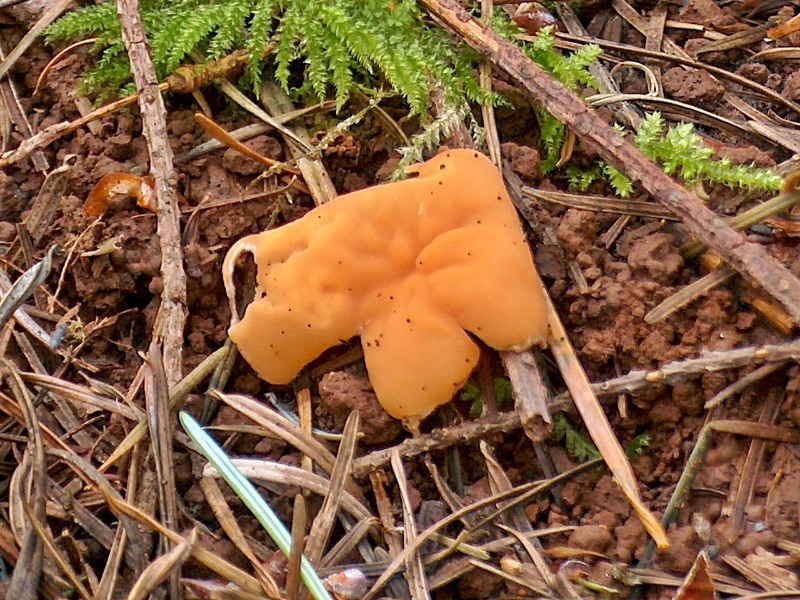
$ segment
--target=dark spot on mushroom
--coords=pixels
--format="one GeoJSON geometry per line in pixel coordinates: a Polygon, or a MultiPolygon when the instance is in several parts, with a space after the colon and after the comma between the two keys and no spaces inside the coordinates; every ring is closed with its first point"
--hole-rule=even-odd
{"type": "Polygon", "coordinates": [[[410,318],[406,318],[406,323],[410,324],[411,323],[411,319],[410,318]]]}
{"type": "Polygon", "coordinates": [[[476,152],[473,154],[474,158],[479,158],[480,154],[479,156],[479,153],[476,152]]]}
{"type": "Polygon", "coordinates": [[[311,323],[307,323],[307,327],[310,328],[312,327],[312,324],[311,323]]]}
{"type": "Polygon", "coordinates": [[[376,347],[380,347],[380,341],[377,339],[375,340],[374,341],[376,347]]]}

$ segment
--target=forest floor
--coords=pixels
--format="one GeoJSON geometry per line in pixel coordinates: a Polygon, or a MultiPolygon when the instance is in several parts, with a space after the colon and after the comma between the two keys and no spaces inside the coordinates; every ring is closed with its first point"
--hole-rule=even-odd
{"type": "MultiPolygon", "coordinates": [[[[706,274],[707,268],[680,255],[690,233],[677,221],[583,210],[532,199],[523,217],[536,264],[590,382],[605,382],[633,372],[636,385],[600,394],[609,420],[623,447],[643,433],[651,440],[632,464],[645,505],[661,517],[700,438],[712,423],[738,422],[737,435],[723,428],[713,436],[668,535],[672,545],[636,569],[649,540],[637,516],[604,467],[569,478],[490,521],[537,533],[540,549],[552,572],[565,575],[581,597],[625,597],[636,582],[648,582],[642,598],[672,598],[702,550],[709,556],[715,585],[724,598],[797,591],[800,557],[800,456],[793,440],[800,425],[800,372],[796,365],[796,327],[764,290],[742,284],[736,275],[653,325],[643,318],[652,308],[706,274]],[[736,348],[789,347],[780,362],[767,353],[751,360],[733,359],[736,348]],[[722,392],[725,397],[712,409],[703,406],[722,392]],[[634,376],[663,368],[664,377],[634,376]]],[[[87,589],[123,598],[137,578],[136,551],[151,561],[163,552],[152,529],[141,524],[139,546],[120,538],[121,524],[96,478],[159,521],[164,500],[149,436],[107,469],[98,470],[146,415],[146,394],[154,394],[152,342],[163,286],[157,216],[119,195],[99,220],[84,213],[84,201],[100,178],[112,172],[146,176],[150,163],[138,109],[134,107],[99,119],[0,171],[2,271],[12,282],[57,244],[49,274],[22,309],[48,333],[65,336],[55,351],[12,318],[0,333],[3,366],[0,441],[2,507],[0,552],[10,572],[38,564],[21,550],[38,497],[28,482],[36,468],[29,458],[25,398],[35,403],[45,448],[73,454],[80,463],[52,454],[47,458],[46,524],[57,548],[87,589]],[[54,207],[41,230],[20,236],[36,202],[54,207]]],[[[263,399],[268,392],[289,408],[310,402],[315,427],[340,433],[352,409],[359,408],[364,434],[356,449],[354,502],[376,519],[361,545],[325,564],[324,575],[359,566],[371,585],[403,545],[403,510],[387,449],[396,448],[403,458],[411,510],[420,531],[465,505],[577,467],[582,443],[548,438],[534,446],[501,393],[493,400],[494,382],[505,379],[500,355],[487,348],[469,386],[483,392],[484,403],[458,399],[423,422],[420,454],[408,433],[376,404],[356,339],[322,355],[293,386],[269,386],[239,357],[216,384],[223,392],[263,399]],[[454,440],[444,434],[460,426],[454,440]]],[[[297,219],[313,207],[312,197],[294,188],[271,195],[287,182],[275,176],[253,183],[265,167],[229,148],[190,154],[210,139],[193,116],[201,108],[191,95],[166,98],[168,134],[180,198],[182,250],[187,285],[182,377],[225,346],[231,316],[221,276],[221,261],[236,239],[297,219]]],[[[639,4],[638,16],[669,55],[673,44],[698,61],[740,75],[800,103],[799,32],[765,42],[764,27],[800,12],[797,2],[690,2],[657,3],[639,4]]],[[[663,110],[673,122],[694,121],[711,146],[737,163],[776,168],[800,152],[800,114],[724,77],[624,51],[612,56],[648,64],[660,75],[663,96],[740,124],[765,122],[748,134],[717,127],[698,113],[663,110]]],[[[508,533],[492,525],[472,530],[486,510],[449,524],[440,533],[488,550],[439,556],[425,570],[434,598],[562,597],[508,533]]],[[[275,566],[274,545],[229,487],[214,496],[201,476],[204,460],[188,450],[179,426],[172,446],[176,532],[199,528],[198,545],[253,575],[241,544],[249,545],[256,561],[275,566]],[[220,527],[228,505],[242,538],[220,527]]],[[[388,116],[411,135],[419,128],[398,99],[389,99],[325,148],[321,161],[339,195],[385,182],[397,161],[398,136],[385,125],[388,116]]],[[[79,117],[77,83],[93,57],[85,47],[70,53],[37,85],[37,79],[58,49],[35,42],[12,66],[8,77],[34,132],[79,117]]],[[[546,191],[569,191],[561,170],[543,176],[533,100],[499,68],[493,84],[511,103],[495,112],[504,165],[531,187],[546,191]]],[[[212,414],[211,430],[230,456],[254,458],[302,469],[302,452],[246,417],[236,399],[220,403],[207,395],[205,380],[181,400],[179,407],[197,416],[212,414]]],[[[646,39],[617,2],[598,1],[577,12],[590,36],[644,49],[646,39]]],[[[790,212],[745,230],[745,235],[800,277],[798,225],[790,212]]],[[[208,591],[225,577],[191,558],[181,565],[187,597],[246,597],[208,591]]],[[[725,188],[705,186],[708,207],[730,215],[770,197],[725,188]]],[[[255,121],[211,88],[205,94],[216,121],[232,132],[255,121]]],[[[355,99],[340,115],[322,109],[293,122],[318,140],[342,118],[365,107],[355,99]]],[[[554,362],[542,352],[555,409],[564,410],[576,433],[582,426],[554,362]]],[[[72,586],[46,549],[40,598],[63,598],[72,586]]],[[[268,483],[261,490],[286,523],[291,523],[299,487],[268,483]]],[[[255,152],[279,161],[290,155],[283,136],[269,130],[246,141],[255,152]]],[[[30,25],[0,11],[0,45],[7,56],[30,25]]],[[[615,77],[623,94],[647,93],[641,71],[620,69],[615,77]]],[[[587,166],[596,154],[579,141],[569,164],[587,166]]],[[[382,594],[408,597],[407,581],[397,575],[382,594]]],[[[308,492],[305,499],[309,525],[321,507],[322,495],[308,492]]],[[[4,135],[5,150],[13,150],[26,135],[13,125],[4,135]]],[[[446,547],[430,540],[420,550],[427,560],[446,547]]],[[[586,193],[611,195],[607,185],[597,182],[586,193]]],[[[337,523],[332,540],[342,540],[345,530],[337,523]]],[[[602,107],[599,114],[612,123],[615,113],[602,107]]],[[[280,585],[284,572],[279,564],[273,573],[280,585]]],[[[335,456],[339,444],[322,441],[335,456]]]]}

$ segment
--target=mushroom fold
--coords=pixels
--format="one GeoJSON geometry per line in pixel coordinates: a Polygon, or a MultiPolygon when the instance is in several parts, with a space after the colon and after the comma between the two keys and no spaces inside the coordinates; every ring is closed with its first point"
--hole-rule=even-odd
{"type": "Polygon", "coordinates": [[[229,333],[246,360],[263,379],[275,384],[288,384],[302,368],[327,349],[359,334],[370,380],[381,404],[393,417],[417,422],[451,399],[477,365],[479,349],[469,333],[498,350],[519,350],[546,343],[547,325],[542,287],[522,228],[498,170],[484,155],[471,150],[450,150],[410,169],[418,177],[356,191],[317,207],[298,220],[282,227],[240,239],[229,251],[222,271],[234,318],[229,333]],[[233,273],[237,259],[245,252],[252,253],[257,267],[256,296],[239,323],[236,318],[233,273]]]}

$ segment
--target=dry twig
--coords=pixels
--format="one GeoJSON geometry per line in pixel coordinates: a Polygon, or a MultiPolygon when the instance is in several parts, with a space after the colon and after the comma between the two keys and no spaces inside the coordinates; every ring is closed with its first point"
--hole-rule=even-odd
{"type": "Polygon", "coordinates": [[[122,35],[130,60],[131,68],[139,94],[138,98],[150,160],[150,171],[155,180],[156,193],[158,200],[158,233],[161,249],[162,300],[156,323],[156,338],[162,340],[165,371],[168,385],[175,385],[182,377],[183,334],[186,316],[186,276],[184,271],[180,231],[179,211],[175,189],[175,174],[173,168],[173,155],[167,136],[166,111],[151,58],[149,54],[139,11],[139,0],[117,0],[117,9],[122,28],[122,35]]]}

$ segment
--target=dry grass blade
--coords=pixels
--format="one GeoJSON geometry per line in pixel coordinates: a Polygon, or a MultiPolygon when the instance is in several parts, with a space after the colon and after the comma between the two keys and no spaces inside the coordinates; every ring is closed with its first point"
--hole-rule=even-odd
{"type": "MultiPolygon", "coordinates": [[[[57,574],[48,568],[48,564],[45,561],[45,574],[47,578],[54,580],[61,586],[65,586],[70,583],[75,589],[80,597],[89,600],[93,596],[86,588],[78,575],[70,564],[68,559],[60,552],[52,535],[42,522],[32,514],[30,508],[27,504],[23,503],[22,505],[29,523],[32,525],[40,539],[48,555],[67,577],[68,582],[62,580],[57,574]]],[[[24,568],[24,565],[19,565],[19,568],[24,568]]]]}
{"type": "MultiPolygon", "coordinates": [[[[10,77],[0,80],[0,108],[2,112],[0,116],[0,153],[5,151],[11,139],[11,124],[17,129],[16,134],[24,139],[28,139],[34,135],[26,110],[21,101],[17,84],[10,77]]],[[[44,152],[36,151],[31,157],[34,168],[39,172],[44,174],[51,168],[44,152]]],[[[6,58],[1,44],[0,45],[0,62],[6,58]]]]}
{"type": "Polygon", "coordinates": [[[253,552],[237,521],[214,478],[209,476],[203,476],[198,482],[213,513],[228,538],[251,564],[262,584],[265,593],[271,598],[280,599],[281,595],[277,584],[253,552]]]}
{"type": "MultiPolygon", "coordinates": [[[[399,452],[395,451],[392,455],[391,462],[392,470],[395,476],[401,500],[403,518],[404,544],[407,548],[409,543],[417,537],[417,530],[408,490],[408,484],[404,468],[399,452]]],[[[411,600],[430,600],[430,593],[427,585],[426,576],[418,548],[408,554],[406,558],[406,579],[408,583],[411,600]]]]}
{"type": "Polygon", "coordinates": [[[344,490],[349,477],[353,459],[355,454],[360,421],[359,413],[357,410],[350,413],[343,429],[343,438],[340,444],[335,464],[331,473],[329,488],[322,505],[313,522],[309,533],[309,537],[306,547],[306,555],[312,564],[318,564],[329,541],[344,490]]]}
{"type": "MultiPolygon", "coordinates": [[[[310,382],[305,375],[301,375],[296,386],[295,396],[300,427],[308,437],[311,435],[313,428],[310,382]]],[[[313,461],[309,455],[301,455],[301,465],[303,469],[309,472],[313,471],[313,461]]]]}
{"type": "Polygon", "coordinates": [[[26,504],[25,508],[30,522],[40,537],[48,554],[63,572],[79,596],[85,600],[92,600],[92,594],[86,588],[78,575],[74,570],[68,559],[60,552],[50,531],[30,513],[29,509],[26,504]]]}
{"type": "Polygon", "coordinates": [[[29,213],[25,218],[23,222],[35,247],[37,246],[47,231],[53,220],[62,197],[66,189],[68,181],[68,175],[75,161],[75,155],[68,155],[64,160],[62,165],[48,173],[32,206],[29,213]]]}
{"type": "MultiPolygon", "coordinates": [[[[431,475],[439,493],[442,499],[452,513],[465,507],[465,504],[460,496],[456,494],[440,474],[434,462],[427,458],[425,461],[426,467],[431,475]]],[[[468,517],[462,520],[464,527],[471,527],[472,523],[468,517]]]]}
{"type": "Polygon", "coordinates": [[[747,126],[720,116],[714,113],[683,102],[646,94],[620,94],[616,96],[594,96],[586,98],[587,103],[594,107],[606,106],[623,101],[635,101],[650,107],[657,109],[670,116],[677,115],[711,127],[716,127],[733,135],[749,137],[754,137],[752,133],[758,133],[747,126]]]}
{"type": "Polygon", "coordinates": [[[89,406],[118,415],[136,421],[143,419],[145,415],[138,407],[123,404],[116,398],[103,397],[95,393],[87,386],[75,383],[49,375],[33,373],[22,373],[21,377],[27,382],[55,394],[59,395],[73,403],[89,406]]]}
{"type": "MultiPolygon", "coordinates": [[[[728,566],[737,571],[747,579],[768,592],[776,592],[795,591],[793,585],[785,580],[781,580],[769,573],[763,571],[756,566],[751,564],[735,555],[723,555],[721,558],[728,566]]],[[[774,597],[782,597],[781,593],[774,597]]]]}
{"type": "Polygon", "coordinates": [[[769,28],[769,24],[763,24],[723,37],[697,49],[694,54],[698,56],[710,52],[721,52],[737,48],[748,46],[762,41],[769,28]]]}
{"type": "MultiPolygon", "coordinates": [[[[192,389],[213,372],[217,365],[226,358],[229,352],[228,347],[222,347],[207,357],[182,380],[173,386],[169,396],[170,400],[170,410],[174,410],[192,389]]],[[[125,455],[138,443],[146,437],[148,430],[148,425],[143,415],[139,418],[139,422],[134,428],[124,439],[98,469],[101,473],[104,472],[125,455]]]]}
{"type": "MultiPolygon", "coordinates": [[[[0,412],[10,416],[21,422],[24,421],[23,413],[18,404],[11,398],[0,392],[0,412]]],[[[40,424],[40,427],[43,434],[43,440],[48,448],[55,447],[69,450],[69,446],[56,434],[44,425],[40,424]]]]}
{"type": "Polygon", "coordinates": [[[541,578],[546,584],[550,590],[563,600],[579,600],[580,596],[566,578],[563,573],[552,573],[539,548],[525,535],[521,532],[499,524],[499,527],[512,535],[520,544],[525,550],[531,558],[534,566],[538,572],[541,578]]]}
{"type": "MultiPolygon", "coordinates": [[[[335,108],[335,101],[327,101],[322,104],[301,108],[291,112],[275,116],[274,120],[280,124],[284,124],[297,118],[307,115],[311,115],[320,112],[326,112],[335,108]]],[[[256,122],[226,133],[240,143],[274,129],[269,125],[262,122],[256,122]]],[[[213,151],[226,147],[227,145],[215,139],[203,143],[182,154],[175,156],[175,163],[183,163],[213,151]]]]}
{"type": "MultiPolygon", "coordinates": [[[[731,516],[730,530],[728,532],[728,538],[730,542],[734,542],[744,529],[746,518],[745,512],[753,497],[756,484],[756,478],[763,461],[766,448],[766,441],[762,439],[752,439],[745,460],[740,472],[739,482],[733,504],[731,516]]],[[[785,397],[786,393],[773,388],[767,394],[761,409],[758,423],[763,425],[774,426],[778,416],[781,404],[785,397]]]]}
{"type": "Polygon", "coordinates": [[[36,22],[27,32],[17,45],[0,64],[0,79],[2,79],[16,62],[24,53],[41,33],[59,16],[65,11],[71,2],[71,0],[59,0],[49,5],[36,22]]]}
{"type": "Polygon", "coordinates": [[[305,152],[312,150],[309,140],[303,138],[290,129],[281,124],[243,93],[229,81],[222,79],[216,82],[220,90],[225,94],[234,102],[253,115],[268,124],[274,129],[278,131],[294,144],[305,152]]]}
{"type": "MultiPolygon", "coordinates": [[[[192,557],[225,580],[238,586],[248,592],[255,594],[261,594],[261,587],[257,579],[244,572],[230,563],[206,550],[200,546],[196,545],[191,550],[192,557]]],[[[163,536],[168,537],[177,545],[186,539],[181,535],[162,526],[159,522],[129,503],[125,501],[115,493],[110,493],[103,487],[103,492],[110,509],[121,518],[128,519],[142,524],[163,536]]]]}
{"type": "MultiPolygon", "coordinates": [[[[35,321],[31,318],[24,306],[17,309],[14,313],[14,318],[21,327],[42,343],[45,348],[54,351],[57,346],[54,336],[49,334],[35,321]]],[[[12,285],[10,279],[5,271],[0,266],[0,290],[5,293],[9,291],[12,285]]]]}
{"type": "Polygon", "coordinates": [[[328,473],[332,472],[335,461],[334,456],[319,442],[301,428],[268,407],[247,396],[231,394],[226,394],[216,391],[211,394],[269,431],[276,437],[285,441],[310,458],[328,473]]]}
{"type": "Polygon", "coordinates": [[[367,517],[369,518],[359,520],[350,528],[318,563],[318,572],[342,563],[350,552],[352,552],[367,533],[379,523],[378,519],[374,517],[367,517]]]}
{"type": "Polygon", "coordinates": [[[302,494],[295,494],[292,516],[291,539],[290,551],[287,556],[287,568],[285,588],[287,597],[291,600],[300,600],[303,596],[301,573],[302,559],[304,552],[304,547],[307,518],[306,502],[302,494]]]}
{"type": "MultiPolygon", "coordinates": [[[[403,545],[402,538],[395,523],[395,515],[394,506],[386,490],[388,483],[388,476],[385,470],[381,469],[371,472],[369,477],[373,491],[375,504],[382,528],[383,538],[386,549],[382,546],[375,548],[374,554],[377,559],[382,561],[394,559],[402,552],[403,545]]],[[[388,596],[403,598],[409,597],[408,585],[405,579],[396,578],[388,583],[388,596]]]]}
{"type": "Polygon", "coordinates": [[[645,315],[644,321],[649,324],[655,324],[692,302],[716,287],[729,280],[736,274],[735,270],[723,263],[718,268],[688,285],[659,304],[645,315]]]}
{"type": "Polygon", "coordinates": [[[800,60],[800,48],[796,47],[785,47],[783,48],[769,48],[759,51],[750,58],[753,60],[762,60],[767,61],[771,60],[775,61],[788,60],[800,60]]]}
{"type": "MultiPolygon", "coordinates": [[[[283,485],[296,486],[322,496],[326,494],[331,482],[326,478],[293,466],[275,462],[257,459],[232,459],[232,462],[241,473],[248,479],[262,483],[275,483],[283,485]]],[[[340,497],[341,507],[357,519],[369,518],[370,514],[364,504],[348,490],[345,490],[340,497]]],[[[205,476],[219,477],[219,474],[212,465],[206,465],[203,472],[205,476]]]]}
{"type": "Polygon", "coordinates": [[[785,367],[786,362],[769,363],[758,368],[739,379],[719,392],[704,404],[703,408],[706,410],[711,410],[723,402],[729,397],[744,390],[751,385],[761,380],[771,374],[785,367]]]}
{"type": "Polygon", "coordinates": [[[256,594],[231,587],[230,585],[223,582],[205,579],[194,579],[184,578],[182,582],[186,589],[195,595],[190,597],[207,600],[264,600],[264,594],[256,594]]]}
{"type": "Polygon", "coordinates": [[[577,194],[546,190],[541,190],[525,186],[521,189],[525,195],[539,200],[582,210],[605,212],[609,213],[675,221],[677,219],[672,212],[660,205],[652,202],[629,200],[596,195],[577,194]]]}
{"type": "MultiPolygon", "coordinates": [[[[507,491],[513,487],[507,475],[494,456],[492,450],[488,444],[482,440],[479,445],[487,471],[491,492],[495,494],[507,491]]],[[[527,532],[532,530],[530,523],[522,511],[521,506],[515,506],[509,512],[515,526],[521,531],[527,532]]]]}
{"type": "Polygon", "coordinates": [[[477,529],[494,520],[499,512],[517,504],[528,501],[540,494],[545,492],[553,486],[601,464],[601,459],[596,459],[582,464],[546,482],[525,484],[502,493],[491,495],[450,514],[427,528],[416,537],[413,541],[409,542],[400,554],[394,558],[362,600],[371,600],[375,598],[380,590],[385,586],[405,561],[407,557],[440,530],[470,514],[504,501],[504,507],[496,511],[473,527],[477,529]]]}
{"type": "Polygon", "coordinates": [[[181,565],[189,558],[198,538],[197,528],[193,528],[187,537],[169,552],[161,556],[149,565],[134,584],[125,600],[146,600],[163,581],[178,571],[181,565]]]}
{"type": "MultiPolygon", "coordinates": [[[[144,384],[148,426],[151,439],[157,479],[159,510],[163,523],[167,528],[178,529],[178,505],[172,447],[172,440],[176,423],[170,411],[167,379],[160,346],[154,342],[150,345],[147,360],[148,368],[144,384]]],[[[180,560],[175,556],[176,569],[170,573],[170,597],[179,597],[180,583],[180,560]]],[[[161,550],[169,550],[173,545],[171,541],[162,537],[159,543],[161,550]]]]}
{"type": "MultiPolygon", "coordinates": [[[[86,460],[73,453],[57,449],[51,449],[47,453],[66,462],[82,479],[87,480],[96,486],[106,499],[113,498],[122,502],[122,498],[108,480],[86,460]]],[[[136,523],[132,519],[121,516],[120,520],[136,553],[135,557],[136,561],[134,569],[137,573],[142,569],[145,563],[143,552],[145,545],[136,523]]]]}
{"type": "MultiPolygon", "coordinates": [[[[107,550],[111,549],[114,542],[115,533],[81,502],[77,499],[68,495],[56,482],[50,479],[48,487],[49,494],[55,501],[63,506],[69,504],[72,510],[72,517],[76,524],[80,525],[97,543],[107,550]]],[[[136,569],[136,555],[130,546],[126,546],[124,556],[127,565],[132,569],[136,569]]]]}
{"type": "MultiPolygon", "coordinates": [[[[123,556],[123,550],[131,549],[125,528],[117,527],[103,573],[95,594],[97,600],[112,600],[120,574],[120,567],[123,556]]],[[[126,496],[129,501],[135,500],[135,491],[139,482],[144,450],[140,445],[134,449],[127,471],[127,487],[126,496]]],[[[154,503],[148,503],[142,508],[151,512],[155,512],[154,503]]],[[[149,553],[152,549],[148,543],[148,548],[143,551],[149,553]]],[[[136,548],[137,553],[143,553],[142,549],[136,548]]],[[[153,472],[148,470],[148,474],[153,472]]]]}
{"type": "Polygon", "coordinates": [[[536,573],[532,567],[508,557],[504,557],[500,561],[501,567],[499,569],[493,565],[470,559],[470,564],[482,570],[486,571],[533,592],[538,598],[549,599],[554,599],[554,597],[543,582],[538,577],[538,573],[536,573]]]}
{"type": "MultiPolygon", "coordinates": [[[[281,162],[267,157],[260,154],[234,138],[218,124],[213,120],[201,113],[197,112],[194,116],[195,121],[200,124],[204,131],[210,136],[236,151],[268,167],[280,166],[281,162]]],[[[299,175],[300,173],[296,168],[286,166],[283,170],[299,175]]]]}
{"type": "MultiPolygon", "coordinates": [[[[664,40],[669,52],[657,52],[622,43],[612,42],[596,38],[566,34],[558,34],[558,38],[566,41],[565,48],[570,43],[584,44],[593,43],[605,49],[626,54],[632,54],[650,58],[654,58],[670,62],[674,62],[683,66],[704,70],[721,78],[729,80],[768,98],[778,104],[790,109],[796,114],[800,114],[800,105],[793,101],[783,96],[778,92],[731,71],[693,60],[678,46],[669,40],[664,40]]],[[[613,4],[621,4],[615,0],[613,4]]],[[[524,35],[520,39],[526,39],[524,35]]],[[[563,46],[560,42],[557,46],[563,46]]]]}
{"type": "Polygon", "coordinates": [[[29,297],[35,292],[48,276],[51,270],[53,261],[53,255],[59,248],[54,245],[49,249],[44,258],[26,271],[17,279],[4,296],[0,302],[0,327],[4,326],[7,322],[29,297]]]}
{"type": "Polygon", "coordinates": [[[664,530],[649,510],[644,505],[639,495],[637,482],[626,456],[614,434],[598,400],[593,391],[587,376],[575,354],[566,332],[546,290],[545,295],[548,312],[548,344],[588,431],[615,478],[616,482],[638,515],[646,531],[653,537],[659,548],[667,548],[669,544],[664,530]]]}
{"type": "MultiPolygon", "coordinates": [[[[40,524],[46,523],[47,478],[45,454],[42,433],[31,396],[21,379],[15,366],[4,358],[3,362],[10,374],[7,379],[10,388],[17,398],[23,413],[29,437],[29,445],[22,464],[15,472],[15,476],[21,474],[20,469],[25,469],[27,477],[18,479],[16,499],[18,512],[24,513],[30,510],[33,518],[40,524]],[[27,491],[30,484],[29,497],[27,491]]],[[[5,597],[23,600],[33,600],[38,597],[38,590],[43,570],[43,543],[35,528],[28,522],[18,541],[21,550],[5,597]]],[[[23,514],[18,514],[16,518],[23,518],[23,514]]],[[[10,522],[15,520],[13,513],[10,522]]]]}
{"type": "MultiPolygon", "coordinates": [[[[313,159],[303,155],[311,149],[310,138],[305,128],[297,127],[281,128],[281,131],[286,137],[295,142],[299,140],[299,144],[290,144],[290,149],[297,162],[299,168],[314,200],[315,204],[320,205],[336,197],[337,193],[334,185],[322,162],[319,158],[313,159]]],[[[260,98],[272,114],[276,116],[284,113],[293,112],[294,108],[287,94],[276,82],[266,82],[262,85],[260,98]]]]}
{"type": "Polygon", "coordinates": [[[60,69],[64,65],[59,66],[62,61],[70,54],[79,48],[84,46],[93,44],[97,42],[99,38],[93,37],[78,41],[69,45],[59,52],[51,59],[48,62],[39,74],[31,96],[36,96],[40,89],[45,79],[51,71],[60,69]]]}
{"type": "MultiPolygon", "coordinates": [[[[800,201],[800,190],[793,190],[781,194],[769,200],[742,212],[729,219],[729,226],[740,231],[764,220],[768,217],[790,209],[800,201]]],[[[705,245],[698,241],[693,241],[685,244],[680,248],[681,255],[686,259],[694,258],[699,255],[706,249],[705,245]]]]}
{"type": "MultiPolygon", "coordinates": [[[[775,144],[778,144],[791,152],[800,153],[800,140],[797,139],[796,130],[768,124],[755,120],[751,120],[746,123],[748,127],[766,139],[775,144]]],[[[798,59],[800,59],[800,49],[798,49],[798,59]]],[[[775,171],[777,174],[778,170],[776,167],[775,171]]]]}
{"type": "Polygon", "coordinates": [[[786,21],[768,30],[766,35],[771,39],[778,39],[789,35],[800,30],[800,15],[796,15],[786,21]]]}

